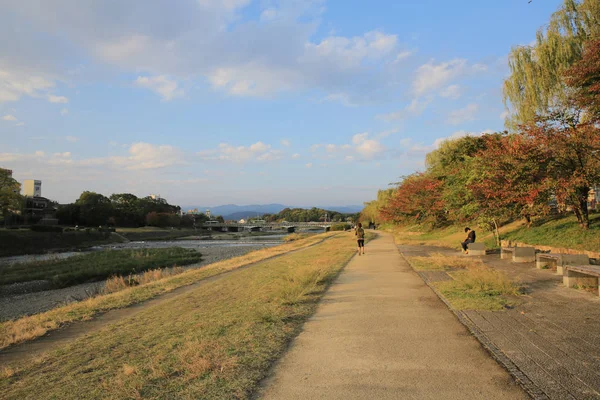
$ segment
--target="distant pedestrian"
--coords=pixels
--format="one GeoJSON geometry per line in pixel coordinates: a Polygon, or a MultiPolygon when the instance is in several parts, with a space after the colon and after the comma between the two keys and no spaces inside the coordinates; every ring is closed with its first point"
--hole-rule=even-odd
{"type": "Polygon", "coordinates": [[[473,243],[475,243],[476,239],[476,234],[474,230],[472,230],[468,227],[466,227],[464,231],[468,234],[464,242],[461,243],[462,248],[465,254],[468,254],[468,244],[473,243]]]}
{"type": "Polygon", "coordinates": [[[360,257],[361,253],[361,248],[362,250],[362,254],[365,254],[364,249],[364,235],[365,233],[361,223],[358,223],[358,225],[355,231],[355,235],[357,238],[358,254],[360,257]]]}

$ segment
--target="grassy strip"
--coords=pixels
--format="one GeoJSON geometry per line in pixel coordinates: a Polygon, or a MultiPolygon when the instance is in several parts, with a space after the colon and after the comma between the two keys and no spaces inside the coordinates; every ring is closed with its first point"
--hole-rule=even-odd
{"type": "Polygon", "coordinates": [[[571,216],[553,220],[547,221],[543,224],[535,225],[529,228],[523,224],[511,232],[507,232],[504,238],[533,245],[541,245],[557,247],[600,252],[600,214],[590,215],[591,226],[589,230],[584,230],[579,226],[575,217],[571,216]]]}
{"type": "Polygon", "coordinates": [[[453,308],[460,310],[470,309],[477,310],[499,310],[516,305],[520,294],[520,287],[511,281],[504,273],[485,266],[481,260],[464,257],[457,257],[447,256],[440,253],[433,253],[428,257],[411,257],[407,258],[415,270],[428,271],[446,271],[454,280],[432,282],[433,286],[449,301],[453,308]]]}
{"type": "Polygon", "coordinates": [[[432,270],[445,271],[457,269],[464,269],[478,264],[482,264],[481,260],[478,259],[474,260],[463,257],[454,257],[439,253],[431,253],[428,257],[419,256],[407,257],[410,263],[415,270],[432,270]]]}
{"type": "Polygon", "coordinates": [[[201,258],[201,254],[194,250],[174,247],[175,248],[149,249],[110,250],[95,252],[63,259],[13,264],[0,267],[0,284],[7,284],[37,280],[49,280],[54,287],[61,288],[89,281],[105,279],[113,275],[125,275],[142,272],[152,269],[193,264],[199,262],[201,258]]]}
{"type": "Polygon", "coordinates": [[[433,284],[452,305],[455,309],[460,310],[472,309],[475,310],[487,310],[496,311],[505,309],[507,307],[512,307],[518,303],[516,296],[520,295],[520,291],[519,286],[510,281],[502,272],[483,266],[471,267],[467,270],[449,273],[455,280],[434,282],[433,284]]]}
{"type": "Polygon", "coordinates": [[[258,250],[239,257],[214,263],[199,269],[192,269],[178,275],[144,285],[137,286],[111,294],[96,297],[80,302],[74,303],[39,314],[24,317],[14,321],[8,321],[0,323],[0,350],[14,344],[34,339],[71,322],[91,319],[95,315],[112,309],[121,308],[144,301],[177,288],[188,285],[206,278],[297,249],[312,245],[333,234],[323,234],[275,247],[258,250]]]}
{"type": "Polygon", "coordinates": [[[46,398],[77,399],[114,398],[143,398],[220,399],[249,398],[274,361],[282,354],[290,340],[298,333],[303,323],[314,311],[318,301],[329,284],[354,253],[354,242],[348,233],[341,235],[305,251],[262,262],[249,269],[240,270],[209,283],[197,290],[179,296],[77,341],[25,366],[5,370],[0,379],[0,390],[5,399],[19,399],[39,396],[41,387],[46,398]]]}

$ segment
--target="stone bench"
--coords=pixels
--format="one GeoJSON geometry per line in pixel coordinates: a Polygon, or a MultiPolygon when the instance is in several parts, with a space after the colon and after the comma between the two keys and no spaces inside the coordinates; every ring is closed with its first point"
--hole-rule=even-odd
{"type": "Polygon", "coordinates": [[[564,266],[563,283],[565,286],[570,288],[575,286],[584,287],[586,286],[591,287],[595,287],[600,295],[599,281],[600,275],[600,266],[588,265],[568,265],[564,266]]]}
{"type": "Polygon", "coordinates": [[[531,247],[502,247],[501,250],[501,259],[506,259],[512,256],[512,261],[517,263],[536,262],[535,248],[531,247]]]}
{"type": "Polygon", "coordinates": [[[540,253],[536,255],[536,267],[540,269],[548,266],[552,266],[556,267],[556,275],[563,275],[564,271],[564,266],[569,264],[574,265],[589,265],[589,257],[585,254],[569,254],[547,253],[540,253]]]}
{"type": "Polygon", "coordinates": [[[468,254],[471,255],[477,256],[486,255],[486,251],[485,246],[483,243],[477,242],[475,243],[470,243],[467,245],[468,249],[468,254]]]}

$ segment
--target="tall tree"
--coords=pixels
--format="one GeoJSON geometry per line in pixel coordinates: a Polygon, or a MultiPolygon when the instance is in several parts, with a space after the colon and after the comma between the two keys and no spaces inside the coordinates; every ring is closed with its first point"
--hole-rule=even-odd
{"type": "Polygon", "coordinates": [[[441,189],[443,182],[424,173],[415,173],[404,178],[395,191],[386,206],[381,210],[381,214],[387,221],[394,222],[400,222],[403,220],[411,220],[418,223],[430,224],[437,227],[446,221],[445,210],[445,205],[441,193],[441,189]]]}
{"type": "Polygon", "coordinates": [[[582,57],[585,42],[600,33],[600,2],[596,0],[565,0],[563,6],[551,16],[549,24],[537,32],[535,44],[531,46],[520,46],[512,49],[509,56],[510,77],[504,81],[504,102],[512,108],[512,116],[507,122],[508,126],[514,129],[520,124],[533,123],[537,115],[546,115],[550,111],[568,107],[569,90],[565,87],[564,72],[582,57]]]}
{"type": "Polygon", "coordinates": [[[21,186],[12,176],[8,170],[0,168],[0,206],[5,224],[10,213],[17,210],[20,210],[23,199],[20,193],[21,186]]]}
{"type": "Polygon", "coordinates": [[[530,225],[532,216],[545,214],[548,209],[549,191],[546,186],[548,160],[550,156],[548,149],[540,145],[534,138],[518,134],[502,135],[495,134],[482,137],[486,142],[485,149],[481,150],[477,156],[474,169],[476,177],[470,187],[479,205],[478,217],[488,221],[495,229],[496,235],[498,225],[507,220],[524,217],[530,225]]]}
{"type": "Polygon", "coordinates": [[[548,153],[547,178],[545,186],[551,189],[559,202],[571,207],[581,226],[585,229],[589,228],[589,219],[587,203],[590,189],[596,185],[600,184],[600,130],[595,123],[579,123],[580,118],[570,110],[566,111],[553,113],[536,124],[527,126],[523,134],[533,139],[539,148],[545,149],[548,153]]]}
{"type": "Polygon", "coordinates": [[[600,121],[600,36],[585,43],[585,49],[581,60],[579,61],[565,72],[566,82],[573,90],[572,96],[574,104],[581,109],[585,110],[590,121],[600,121]]]}

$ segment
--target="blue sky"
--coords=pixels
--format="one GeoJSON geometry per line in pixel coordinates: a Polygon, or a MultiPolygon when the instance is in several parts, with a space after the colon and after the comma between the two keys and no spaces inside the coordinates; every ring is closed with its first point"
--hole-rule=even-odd
{"type": "Polygon", "coordinates": [[[562,2],[558,0],[449,1],[235,0],[166,0],[146,1],[10,0],[0,2],[0,36],[7,39],[0,42],[0,166],[13,169],[16,179],[42,179],[43,195],[62,202],[73,202],[84,189],[108,194],[126,191],[141,196],[156,192],[174,204],[197,205],[280,203],[299,206],[361,204],[401,176],[423,168],[425,155],[446,138],[503,129],[502,81],[508,72],[507,56],[512,46],[532,43],[538,30],[562,2]]]}

